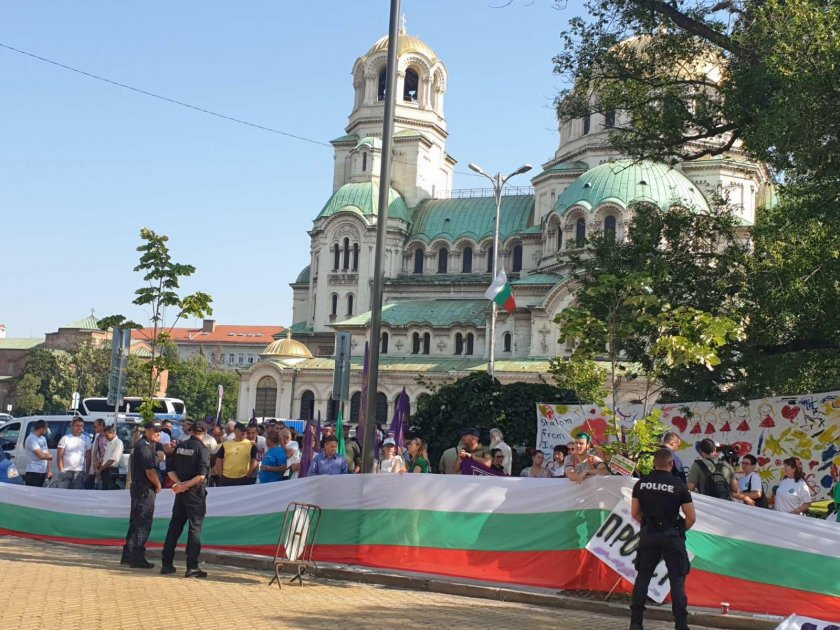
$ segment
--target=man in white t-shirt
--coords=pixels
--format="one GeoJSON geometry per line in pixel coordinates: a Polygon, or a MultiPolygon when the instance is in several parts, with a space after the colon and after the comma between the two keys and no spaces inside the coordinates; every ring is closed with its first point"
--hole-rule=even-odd
{"type": "Polygon", "coordinates": [[[124,450],[124,444],[117,436],[114,424],[104,426],[104,439],[106,442],[106,449],[101,462],[97,467],[96,474],[101,480],[101,490],[111,490],[118,489],[117,482],[119,475],[119,468],[124,450]]]}
{"type": "Polygon", "coordinates": [[[173,440],[171,436],[172,426],[172,422],[166,419],[161,422],[162,428],[160,435],[160,440],[159,444],[162,445],[164,457],[159,463],[160,474],[162,483],[166,480],[167,476],[166,474],[167,466],[166,459],[170,457],[174,451],[174,447],[173,440]]]}
{"type": "Polygon", "coordinates": [[[83,489],[86,471],[90,469],[91,447],[91,441],[89,436],[83,432],[84,422],[80,416],[72,419],[71,434],[63,436],[58,443],[57,454],[57,461],[59,473],[55,487],[69,489],[83,489]]]}
{"type": "Polygon", "coordinates": [[[47,431],[47,422],[41,418],[34,423],[32,432],[27,436],[24,445],[28,458],[24,478],[25,486],[43,487],[45,480],[52,478],[52,472],[49,466],[52,458],[45,435],[47,431]]]}

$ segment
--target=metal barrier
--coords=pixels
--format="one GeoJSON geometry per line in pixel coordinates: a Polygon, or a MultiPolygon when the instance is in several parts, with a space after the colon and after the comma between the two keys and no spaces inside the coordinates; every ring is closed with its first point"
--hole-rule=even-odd
{"type": "Polygon", "coordinates": [[[274,557],[275,576],[271,580],[270,585],[277,581],[278,587],[282,589],[281,578],[281,572],[286,564],[296,566],[296,574],[288,583],[293,583],[296,579],[302,587],[302,576],[309,567],[317,568],[312,557],[321,516],[321,508],[315,505],[293,502],[288,504],[284,516],[274,557]]]}

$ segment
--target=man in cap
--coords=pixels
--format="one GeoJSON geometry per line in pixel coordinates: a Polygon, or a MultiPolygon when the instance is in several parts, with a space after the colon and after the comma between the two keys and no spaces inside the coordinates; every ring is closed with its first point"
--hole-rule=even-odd
{"type": "Polygon", "coordinates": [[[154,421],[144,424],[143,434],[135,444],[130,461],[132,480],[130,490],[131,506],[128,530],[121,563],[140,569],[149,569],[155,567],[145,559],[145,545],[150,534],[153,520],[155,499],[162,487],[158,473],[158,460],[155,454],[155,445],[159,443],[162,426],[160,422],[154,421]]]}
{"type": "Polygon", "coordinates": [[[219,486],[227,486],[246,485],[253,482],[250,479],[258,469],[257,450],[255,444],[246,439],[246,426],[238,421],[234,426],[234,439],[225,441],[217,453],[216,468],[215,472],[219,477],[219,486]]]}
{"type": "Polygon", "coordinates": [[[462,431],[462,441],[464,446],[459,453],[460,460],[471,459],[488,467],[490,466],[492,461],[490,450],[486,447],[480,444],[479,430],[475,428],[469,428],[462,431]]]}
{"type": "Polygon", "coordinates": [[[207,573],[199,568],[199,555],[201,547],[200,537],[206,510],[206,483],[210,470],[210,450],[203,444],[203,439],[206,434],[206,425],[203,420],[191,423],[191,434],[189,439],[177,445],[172,456],[168,461],[167,474],[173,484],[172,490],[175,494],[172,515],[163,548],[161,574],[168,574],[176,572],[173,564],[176,545],[185,525],[189,520],[189,526],[186,550],[186,577],[206,577],[207,573]]]}

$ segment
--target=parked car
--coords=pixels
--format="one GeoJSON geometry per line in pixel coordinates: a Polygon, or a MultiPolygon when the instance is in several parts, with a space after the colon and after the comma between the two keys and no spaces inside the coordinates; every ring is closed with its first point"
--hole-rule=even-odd
{"type": "Polygon", "coordinates": [[[19,484],[23,484],[23,479],[14,463],[12,461],[4,451],[0,450],[0,483],[19,484]]]}
{"type": "MultiPolygon", "coordinates": [[[[0,450],[4,451],[13,462],[19,471],[25,471],[30,456],[24,447],[25,439],[32,431],[37,420],[44,419],[47,423],[47,430],[46,437],[49,449],[53,456],[52,464],[54,474],[58,473],[56,457],[56,450],[61,437],[71,432],[71,421],[74,416],[33,416],[17,418],[0,427],[0,450]]],[[[120,464],[120,477],[124,479],[127,471],[128,458],[132,447],[132,435],[135,428],[140,426],[140,420],[136,418],[124,418],[117,421],[117,435],[123,442],[125,448],[122,460],[120,464]]],[[[84,432],[90,436],[94,436],[93,425],[93,419],[85,418],[84,432]]]]}
{"type": "Polygon", "coordinates": [[[6,413],[0,413],[0,427],[1,427],[8,422],[14,419],[15,418],[11,415],[6,413]]]}

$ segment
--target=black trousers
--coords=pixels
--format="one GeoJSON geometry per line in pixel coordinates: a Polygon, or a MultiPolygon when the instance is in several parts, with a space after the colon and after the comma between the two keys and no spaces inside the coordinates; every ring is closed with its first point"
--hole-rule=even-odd
{"type": "Polygon", "coordinates": [[[117,482],[119,478],[119,469],[116,467],[110,467],[102,471],[101,478],[101,490],[113,490],[118,489],[117,482]]]}
{"type": "Polygon", "coordinates": [[[153,522],[154,508],[156,494],[153,488],[143,491],[131,491],[131,506],[128,531],[126,537],[125,553],[129,562],[141,561],[145,559],[145,546],[150,534],[153,522]]]}
{"type": "Polygon", "coordinates": [[[687,627],[687,597],[685,591],[685,579],[690,567],[684,539],[676,528],[658,532],[650,531],[647,527],[643,527],[636,559],[637,576],[632,594],[631,613],[631,623],[641,626],[643,618],[649,585],[657,565],[664,559],[668,573],[673,614],[677,628],[687,627]]]}
{"type": "Polygon", "coordinates": [[[188,533],[186,547],[187,569],[198,568],[198,561],[201,547],[200,537],[206,512],[206,489],[202,486],[197,486],[186,491],[175,495],[172,515],[168,529],[162,554],[162,565],[171,566],[174,561],[176,545],[186,523],[189,522],[188,533]]]}
{"type": "Polygon", "coordinates": [[[48,473],[25,472],[24,479],[25,486],[39,487],[43,487],[45,481],[48,473]]]}

